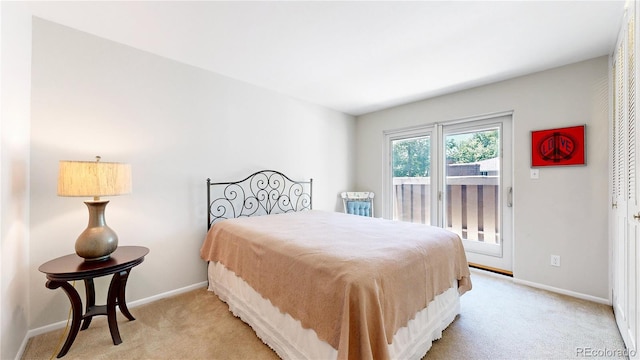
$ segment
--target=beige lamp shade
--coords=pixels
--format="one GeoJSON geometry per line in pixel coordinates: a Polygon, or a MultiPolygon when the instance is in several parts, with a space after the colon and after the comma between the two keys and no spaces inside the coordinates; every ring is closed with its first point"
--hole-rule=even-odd
{"type": "Polygon", "coordinates": [[[109,196],[127,194],[131,192],[132,185],[131,176],[131,168],[130,164],[111,162],[89,161],[60,161],[59,166],[59,171],[57,195],[61,196],[78,197],[93,197],[97,199],[101,196],[109,196]]]}

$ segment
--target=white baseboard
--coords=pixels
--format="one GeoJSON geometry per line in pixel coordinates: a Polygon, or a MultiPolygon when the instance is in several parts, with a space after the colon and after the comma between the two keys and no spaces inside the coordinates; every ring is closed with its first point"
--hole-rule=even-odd
{"type": "MultiPolygon", "coordinates": [[[[127,303],[127,307],[130,309],[165,298],[174,296],[207,286],[209,282],[205,281],[204,282],[198,283],[149,297],[133,301],[127,303]]],[[[29,339],[32,337],[53,331],[58,329],[63,328],[67,325],[67,319],[56,323],[29,330],[26,335],[23,341],[16,357],[16,360],[20,360],[21,359],[29,339]]]]}
{"type": "Polygon", "coordinates": [[[609,299],[597,297],[585,294],[567,290],[546,285],[528,281],[524,280],[518,279],[514,277],[512,282],[524,285],[549,291],[569,296],[602,304],[612,306],[612,301],[609,299]]]}
{"type": "Polygon", "coordinates": [[[552,292],[561,294],[585,300],[607,305],[611,306],[612,304],[611,299],[602,298],[554,287],[542,284],[524,280],[519,279],[515,277],[512,277],[496,273],[482,269],[474,268],[470,268],[470,272],[479,272],[485,275],[497,277],[504,279],[511,279],[515,283],[527,286],[545,290],[552,292]]]}
{"type": "Polygon", "coordinates": [[[165,298],[174,296],[194,290],[204,287],[208,286],[208,281],[203,281],[205,282],[198,283],[185,287],[167,292],[146,298],[126,303],[128,308],[132,308],[159,300],[165,298]]]}

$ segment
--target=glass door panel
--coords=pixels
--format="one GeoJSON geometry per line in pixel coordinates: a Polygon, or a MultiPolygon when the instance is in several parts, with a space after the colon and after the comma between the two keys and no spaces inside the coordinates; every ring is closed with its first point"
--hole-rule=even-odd
{"type": "Polygon", "coordinates": [[[392,219],[431,225],[431,139],[429,135],[416,137],[391,140],[392,156],[392,219]]]}
{"type": "Polygon", "coordinates": [[[446,157],[445,174],[445,228],[457,233],[463,240],[492,244],[500,244],[500,157],[500,136],[498,127],[481,130],[448,134],[445,137],[446,157]]]}

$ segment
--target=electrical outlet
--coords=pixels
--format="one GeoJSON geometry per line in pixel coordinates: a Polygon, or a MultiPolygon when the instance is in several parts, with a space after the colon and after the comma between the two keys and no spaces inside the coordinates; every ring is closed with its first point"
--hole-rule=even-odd
{"type": "Polygon", "coordinates": [[[551,255],[551,259],[550,262],[551,266],[554,266],[559,267],[560,265],[560,256],[558,255],[551,255]]]}

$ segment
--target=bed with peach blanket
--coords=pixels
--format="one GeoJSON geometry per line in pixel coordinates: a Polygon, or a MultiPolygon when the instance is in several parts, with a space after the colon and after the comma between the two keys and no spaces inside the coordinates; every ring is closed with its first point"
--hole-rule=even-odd
{"type": "Polygon", "coordinates": [[[201,257],[209,263],[209,288],[228,304],[233,313],[252,326],[258,336],[282,358],[301,359],[420,359],[459,312],[459,296],[471,288],[469,270],[461,241],[458,236],[441,228],[326,211],[308,210],[258,216],[243,216],[217,221],[210,227],[201,250],[201,257]]]}

